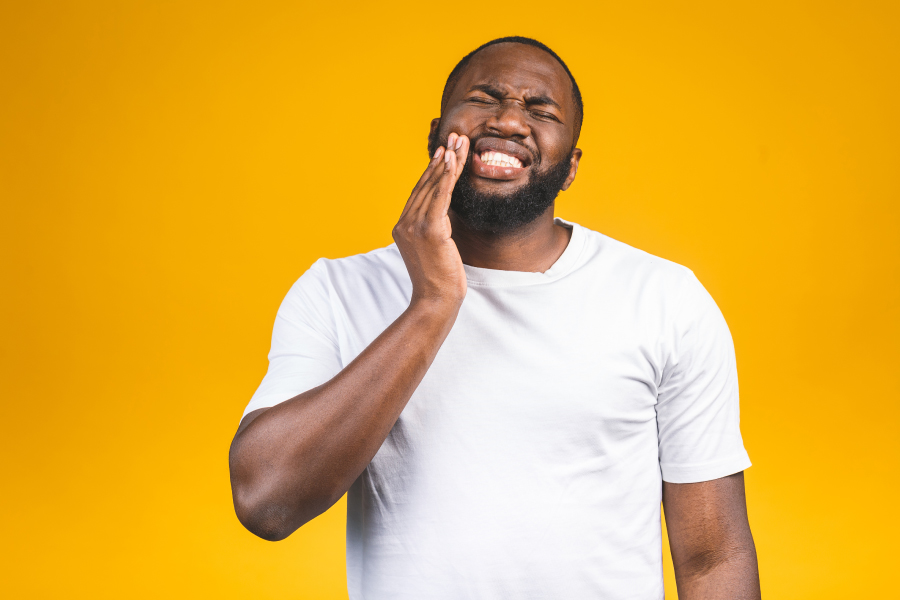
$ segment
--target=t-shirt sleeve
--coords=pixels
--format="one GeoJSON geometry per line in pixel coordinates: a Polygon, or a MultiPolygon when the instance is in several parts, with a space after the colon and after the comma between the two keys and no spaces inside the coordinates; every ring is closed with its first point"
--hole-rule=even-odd
{"type": "Polygon", "coordinates": [[[740,434],[738,379],[733,341],[725,320],[716,304],[694,275],[690,272],[678,313],[674,318],[670,353],[659,390],[657,409],[660,466],[663,480],[672,483],[690,483],[712,480],[742,471],[751,465],[740,434]]]}
{"type": "Polygon", "coordinates": [[[277,313],[274,326],[267,373],[246,407],[242,417],[256,409],[273,406],[324,383],[336,375],[342,367],[331,300],[330,287],[326,270],[321,259],[311,266],[292,287],[283,301],[277,313]]]}

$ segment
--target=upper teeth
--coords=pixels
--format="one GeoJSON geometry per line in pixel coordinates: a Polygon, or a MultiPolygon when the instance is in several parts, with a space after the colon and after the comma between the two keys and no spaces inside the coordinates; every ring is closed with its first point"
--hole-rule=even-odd
{"type": "Polygon", "coordinates": [[[499,152],[491,151],[486,151],[480,155],[481,161],[487,165],[496,166],[500,166],[521,168],[522,164],[520,160],[516,158],[499,152]]]}

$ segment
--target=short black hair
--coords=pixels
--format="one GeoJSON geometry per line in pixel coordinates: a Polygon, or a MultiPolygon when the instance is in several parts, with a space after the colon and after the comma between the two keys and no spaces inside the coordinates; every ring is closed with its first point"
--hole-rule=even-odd
{"type": "Polygon", "coordinates": [[[445,84],[441,100],[441,109],[442,113],[448,99],[465,68],[474,56],[482,50],[490,46],[502,43],[517,43],[532,46],[540,49],[549,54],[561,65],[571,81],[576,113],[575,131],[574,140],[578,140],[583,120],[583,102],[579,87],[573,75],[565,63],[554,51],[544,44],[534,39],[520,36],[507,36],[486,42],[468,54],[459,61],[450,73],[445,84]]]}

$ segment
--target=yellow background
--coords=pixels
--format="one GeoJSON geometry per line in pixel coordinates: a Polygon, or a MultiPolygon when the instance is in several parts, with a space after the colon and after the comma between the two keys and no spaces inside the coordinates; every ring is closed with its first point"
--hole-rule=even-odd
{"type": "MultiPolygon", "coordinates": [[[[747,473],[750,517],[759,553],[763,593],[768,599],[897,598],[898,372],[900,325],[900,21],[896,2],[693,2],[489,3],[117,2],[6,2],[0,5],[0,220],[3,457],[1,593],[8,598],[344,598],[344,502],[277,545],[259,540],[241,528],[231,506],[226,453],[243,408],[263,375],[274,313],[292,282],[317,258],[358,253],[390,243],[390,230],[426,159],[426,135],[447,73],[461,56],[488,38],[514,34],[537,37],[561,53],[579,80],[586,103],[582,168],[572,189],[561,196],[556,214],[692,268],[717,300],[730,325],[737,348],[742,392],[742,431],[754,465],[747,473]]],[[[675,595],[667,556],[667,589],[675,595]]]]}

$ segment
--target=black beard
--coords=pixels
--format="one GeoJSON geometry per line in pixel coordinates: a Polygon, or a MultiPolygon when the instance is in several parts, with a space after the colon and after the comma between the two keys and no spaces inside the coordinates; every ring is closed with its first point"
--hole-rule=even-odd
{"type": "MultiPolygon", "coordinates": [[[[544,173],[539,173],[533,166],[527,182],[523,186],[508,195],[479,193],[472,185],[472,154],[471,149],[466,165],[452,192],[450,207],[463,222],[475,231],[498,234],[510,233],[532,222],[542,215],[552,205],[569,173],[571,156],[554,165],[544,173]]],[[[430,151],[432,155],[436,147],[430,151]]]]}

